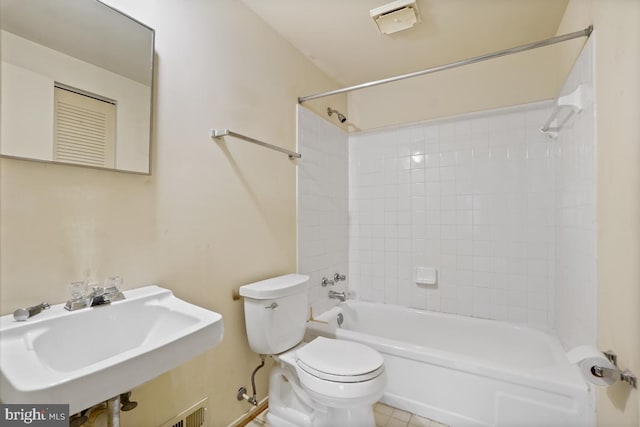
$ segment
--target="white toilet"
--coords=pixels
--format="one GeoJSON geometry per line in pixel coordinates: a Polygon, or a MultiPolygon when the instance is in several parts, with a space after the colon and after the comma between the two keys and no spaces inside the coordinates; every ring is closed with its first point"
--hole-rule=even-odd
{"type": "Polygon", "coordinates": [[[296,427],[375,426],[372,405],[382,397],[386,381],[382,356],[376,351],[359,343],[319,337],[308,343],[302,343],[308,316],[308,298],[309,276],[290,274],[254,283],[240,287],[240,295],[244,297],[245,318],[249,344],[252,350],[259,354],[271,355],[278,364],[273,368],[269,382],[269,410],[267,419],[271,427],[296,427]]]}

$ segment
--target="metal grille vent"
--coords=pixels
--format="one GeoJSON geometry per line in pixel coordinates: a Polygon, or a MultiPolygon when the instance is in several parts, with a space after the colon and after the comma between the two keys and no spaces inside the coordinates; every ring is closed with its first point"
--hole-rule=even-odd
{"type": "Polygon", "coordinates": [[[111,103],[75,92],[55,87],[55,106],[54,110],[55,118],[55,143],[54,160],[61,162],[101,167],[114,167],[115,125],[115,105],[111,103]]]}
{"type": "Polygon", "coordinates": [[[206,398],[184,411],[172,419],[163,424],[161,427],[206,427],[207,423],[207,411],[206,406],[207,402],[207,398],[206,398]]]}
{"type": "Polygon", "coordinates": [[[206,416],[206,412],[205,408],[199,408],[186,417],[186,427],[200,427],[205,425],[206,416]]]}

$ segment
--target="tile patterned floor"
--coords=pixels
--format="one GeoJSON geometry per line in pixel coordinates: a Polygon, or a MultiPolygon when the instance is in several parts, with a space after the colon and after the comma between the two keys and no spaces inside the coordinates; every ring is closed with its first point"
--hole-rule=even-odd
{"type": "MultiPolygon", "coordinates": [[[[448,427],[447,425],[403,411],[381,403],[377,403],[374,407],[374,412],[376,427],[448,427]]],[[[247,425],[247,427],[268,427],[266,420],[266,410],[247,425]]]]}
{"type": "Polygon", "coordinates": [[[425,418],[416,415],[378,402],[374,407],[374,414],[376,423],[376,427],[448,427],[447,425],[425,418]]]}

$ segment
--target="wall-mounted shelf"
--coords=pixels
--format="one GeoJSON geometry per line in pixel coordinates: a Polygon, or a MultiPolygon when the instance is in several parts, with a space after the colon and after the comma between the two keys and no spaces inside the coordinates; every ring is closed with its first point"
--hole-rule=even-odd
{"type": "Polygon", "coordinates": [[[238,133],[232,131],[228,129],[210,129],[210,136],[215,139],[218,139],[227,136],[231,136],[235,138],[241,139],[245,141],[253,143],[261,146],[267,148],[284,153],[288,155],[290,159],[301,158],[301,154],[258,140],[238,133]]]}
{"type": "Polygon", "coordinates": [[[541,129],[540,131],[552,139],[557,139],[559,133],[567,122],[576,114],[578,114],[583,110],[584,104],[585,89],[581,84],[572,92],[564,96],[560,96],[557,100],[553,111],[549,118],[541,129]],[[561,119],[559,118],[565,116],[561,119]]]}

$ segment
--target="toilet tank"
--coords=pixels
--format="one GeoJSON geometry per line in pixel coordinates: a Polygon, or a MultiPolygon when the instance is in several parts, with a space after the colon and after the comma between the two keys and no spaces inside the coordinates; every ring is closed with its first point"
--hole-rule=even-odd
{"type": "Polygon", "coordinates": [[[249,344],[252,350],[259,354],[277,354],[289,349],[301,342],[304,335],[308,316],[308,298],[309,276],[297,274],[288,274],[242,286],[239,290],[240,295],[244,297],[244,307],[246,328],[249,344]]]}

